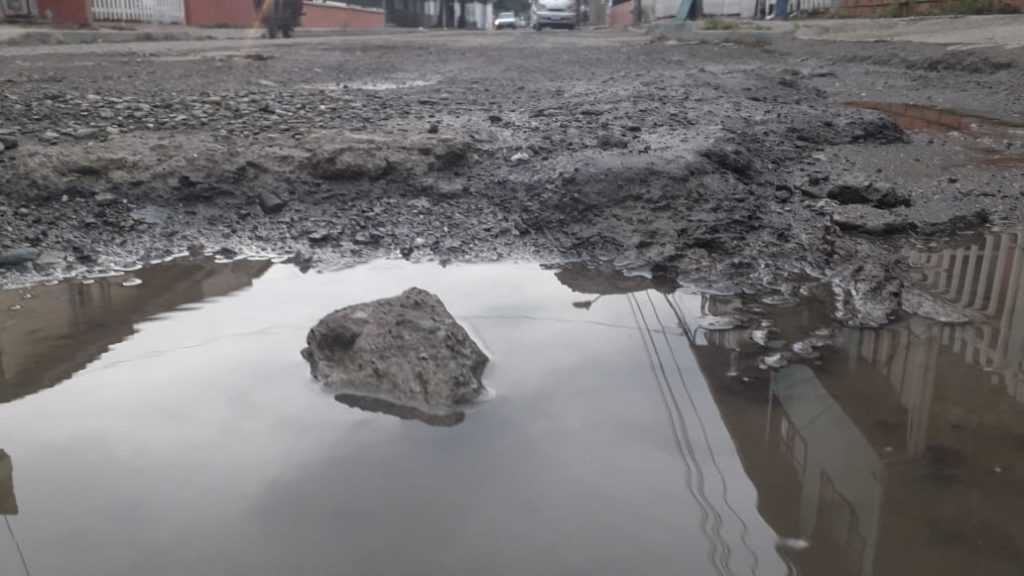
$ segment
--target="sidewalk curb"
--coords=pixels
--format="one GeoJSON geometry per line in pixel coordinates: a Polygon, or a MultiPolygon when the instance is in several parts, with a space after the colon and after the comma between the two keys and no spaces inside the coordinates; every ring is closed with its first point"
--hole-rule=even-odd
{"type": "Polygon", "coordinates": [[[685,42],[694,42],[715,44],[724,43],[749,44],[764,45],[786,40],[795,36],[797,25],[788,22],[783,25],[776,25],[776,29],[765,30],[749,29],[715,30],[704,30],[699,28],[701,21],[678,22],[656,23],[648,27],[647,34],[654,37],[685,42]]]}

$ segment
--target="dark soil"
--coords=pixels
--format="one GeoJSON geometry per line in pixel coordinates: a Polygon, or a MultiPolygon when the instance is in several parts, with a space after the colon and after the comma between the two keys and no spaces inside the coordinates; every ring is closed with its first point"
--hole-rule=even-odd
{"type": "Polygon", "coordinates": [[[229,254],[301,252],[302,260],[329,266],[381,256],[473,260],[516,257],[611,262],[617,266],[653,268],[697,283],[779,287],[794,277],[848,278],[852,264],[869,261],[898,278],[900,246],[926,235],[937,239],[987,223],[1018,224],[1024,199],[1024,166],[1012,160],[1024,141],[977,142],[955,133],[908,133],[879,112],[842,106],[849,100],[912,102],[1012,114],[1022,109],[1019,80],[1024,59],[1020,50],[949,52],[934,46],[797,42],[770,47],[675,45],[625,33],[518,34],[431,34],[323,39],[285,43],[128,45],[74,54],[26,53],[0,58],[0,133],[10,144],[0,157],[0,249],[39,248],[40,259],[8,268],[2,280],[9,284],[42,274],[75,273],[200,250],[229,254]],[[1010,151],[1010,161],[994,164],[985,160],[1010,151]]]}

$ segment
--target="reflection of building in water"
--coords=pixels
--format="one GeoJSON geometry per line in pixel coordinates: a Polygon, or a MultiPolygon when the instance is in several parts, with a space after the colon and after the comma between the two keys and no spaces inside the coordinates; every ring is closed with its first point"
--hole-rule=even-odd
{"type": "MultiPolygon", "coordinates": [[[[566,284],[590,293],[626,294],[666,398],[675,390],[709,394],[719,414],[703,416],[680,395],[673,404],[673,431],[690,453],[685,459],[699,462],[701,444],[711,436],[696,429],[721,419],[758,494],[757,511],[778,534],[803,542],[782,549],[799,574],[855,576],[887,576],[913,574],[973,574],[1019,576],[1024,573],[1024,497],[1024,366],[1024,257],[1017,233],[993,234],[974,245],[915,258],[925,274],[926,290],[984,320],[956,327],[916,317],[881,330],[849,330],[839,336],[837,346],[823,351],[820,364],[792,365],[774,374],[770,386],[751,370],[752,355],[740,351],[749,344],[743,331],[703,329],[729,325],[707,318],[729,316],[744,304],[741,298],[717,296],[691,297],[661,293],[640,281],[598,282],[577,272],[558,276],[566,284]],[[690,346],[671,346],[663,335],[680,326],[690,346]],[[753,376],[750,383],[737,375],[753,376]]],[[[828,312],[811,304],[768,312],[785,334],[789,326],[805,332],[828,321],[828,312]]],[[[727,498],[720,494],[701,494],[705,511],[717,512],[724,522],[732,521],[727,498]]],[[[713,548],[739,544],[713,525],[704,531],[713,548]]],[[[705,489],[728,476],[708,465],[705,489]]]]}
{"type": "Polygon", "coordinates": [[[191,302],[226,294],[248,286],[271,265],[268,261],[241,261],[221,266],[209,261],[184,261],[140,270],[135,275],[144,281],[140,286],[122,287],[123,277],[98,280],[90,285],[73,281],[51,286],[39,286],[31,289],[32,299],[23,300],[23,291],[0,291],[0,403],[14,400],[60,383],[104,353],[108,348],[133,333],[135,323],[191,302]],[[15,313],[7,311],[13,304],[23,308],[15,313]]]}
{"type": "MultiPolygon", "coordinates": [[[[602,302],[620,306],[624,298],[649,364],[650,379],[656,384],[680,461],[679,493],[688,495],[692,506],[699,512],[697,521],[706,550],[707,569],[716,574],[785,574],[785,563],[774,547],[774,535],[757,512],[754,488],[744,475],[735,473],[739,460],[729,432],[715,413],[715,405],[687,338],[695,333],[703,339],[703,330],[680,332],[678,319],[700,308],[700,297],[688,294],[674,294],[675,286],[655,279],[625,276],[613,270],[578,267],[562,268],[556,276],[562,283],[580,293],[610,297],[602,302]]],[[[587,299],[585,307],[574,303],[574,307],[588,309],[596,300],[587,299]]]]}
{"type": "MultiPolygon", "coordinates": [[[[270,266],[270,262],[238,261],[224,266],[205,260],[180,262],[143,269],[134,274],[144,282],[139,286],[123,287],[124,277],[115,277],[89,284],[73,281],[51,286],[38,286],[31,289],[32,299],[24,299],[25,290],[0,292],[0,403],[13,401],[56,385],[83,368],[134,332],[136,323],[193,302],[230,293],[248,286],[270,266]],[[20,311],[9,310],[14,305],[20,306],[20,311]]],[[[18,526],[11,516],[18,513],[11,459],[4,451],[0,450],[0,558],[0,575],[31,574],[29,568],[32,564],[20,544],[18,526]]]]}
{"type": "Polygon", "coordinates": [[[14,491],[13,470],[11,459],[5,451],[0,448],[0,519],[3,525],[0,529],[0,574],[7,575],[21,574],[30,575],[26,561],[16,535],[15,527],[10,517],[18,514],[18,507],[14,491]]]}
{"type": "MultiPolygon", "coordinates": [[[[739,331],[691,334],[694,351],[723,419],[737,445],[746,472],[759,489],[758,509],[778,533],[808,541],[808,548],[786,552],[801,573],[858,575],[949,574],[1024,575],[1024,532],[1018,524],[1024,512],[1024,410],[1021,375],[1024,350],[1024,258],[1015,233],[991,235],[976,245],[919,257],[929,291],[984,318],[976,324],[953,326],[915,318],[881,330],[849,331],[841,336],[839,348],[826,351],[819,367],[790,366],[774,376],[770,394],[758,396],[759,386],[745,386],[725,374],[735,371],[737,348],[743,345],[739,331]]],[[[693,327],[702,313],[727,314],[740,300],[711,296],[683,322],[693,327]]],[[[790,310],[788,319],[807,312],[790,310]]]]}
{"type": "MultiPolygon", "coordinates": [[[[878,574],[875,570],[881,512],[884,499],[884,452],[861,430],[861,425],[819,380],[809,367],[792,365],[779,372],[768,390],[756,381],[746,384],[735,375],[744,371],[738,365],[745,339],[741,330],[708,331],[691,328],[700,325],[702,315],[727,316],[742,305],[739,297],[706,296],[693,310],[680,309],[680,315],[721,416],[738,449],[745,471],[758,490],[758,511],[779,535],[810,544],[783,549],[797,573],[854,576],[878,574]]],[[[803,308],[789,308],[787,314],[802,315],[808,312],[803,308]]],[[[747,374],[752,363],[746,356],[747,374]]],[[[865,403],[875,402],[875,398],[864,398],[865,403]]]]}
{"type": "Polygon", "coordinates": [[[18,513],[17,501],[16,501],[13,482],[13,466],[10,457],[4,450],[0,449],[0,515],[13,515],[18,513]]]}
{"type": "Polygon", "coordinates": [[[871,574],[878,540],[878,522],[883,495],[882,474],[883,460],[857,425],[822,385],[810,369],[803,366],[791,366],[779,372],[772,387],[777,409],[768,418],[768,440],[773,443],[780,460],[789,468],[783,473],[796,477],[800,488],[793,492],[794,534],[813,543],[802,560],[809,567],[830,567],[830,573],[848,575],[871,574]]]}

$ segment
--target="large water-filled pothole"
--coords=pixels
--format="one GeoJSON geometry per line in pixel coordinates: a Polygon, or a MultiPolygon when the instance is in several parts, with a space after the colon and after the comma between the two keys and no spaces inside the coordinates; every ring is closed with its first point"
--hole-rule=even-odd
{"type": "Polygon", "coordinates": [[[1002,233],[914,258],[922,288],[973,313],[977,321],[953,326],[911,316],[880,330],[838,329],[825,302],[770,295],[713,295],[678,289],[672,282],[587,268],[511,263],[446,266],[385,261],[334,272],[308,273],[266,261],[183,260],[144,268],[125,276],[78,280],[0,293],[0,510],[11,530],[0,532],[0,573],[137,575],[229,574],[664,574],[684,571],[695,574],[898,574],[940,571],[1019,575],[1024,544],[1018,524],[1024,487],[1023,258],[1016,233],[1002,233]],[[435,292],[492,359],[483,377],[493,396],[452,421],[427,422],[356,401],[342,406],[312,381],[300,353],[308,327],[334,308],[398,293],[413,285],[435,292]]]}

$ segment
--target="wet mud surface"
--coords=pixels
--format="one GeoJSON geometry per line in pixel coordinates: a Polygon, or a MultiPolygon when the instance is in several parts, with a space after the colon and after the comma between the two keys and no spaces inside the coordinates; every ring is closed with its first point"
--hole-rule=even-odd
{"type": "Polygon", "coordinates": [[[0,292],[0,508],[10,530],[0,531],[0,574],[60,574],[303,573],[667,574],[685,564],[693,574],[723,575],[969,573],[1015,576],[1024,568],[1024,543],[1018,524],[1024,480],[1024,262],[1019,231],[965,236],[954,246],[906,250],[913,288],[970,318],[955,324],[908,315],[881,329],[844,329],[827,294],[788,295],[775,291],[729,294],[694,291],[664,277],[627,276],[609,266],[379,262],[323,273],[268,261],[188,258],[120,274],[0,292]],[[323,389],[299,354],[309,326],[334,308],[397,294],[413,284],[435,293],[491,359],[483,378],[491,397],[444,416],[385,401],[323,389]]]}
{"type": "MultiPolygon", "coordinates": [[[[382,256],[474,262],[512,257],[611,263],[622,268],[644,268],[706,286],[778,287],[808,275],[841,283],[840,291],[881,293],[904,284],[900,246],[992,223],[1008,226],[1020,219],[1024,168],[1017,161],[1023,143],[1016,128],[984,135],[987,158],[969,129],[947,132],[905,130],[889,111],[844,106],[853,100],[981,110],[1011,120],[1021,110],[1019,50],[948,51],[936,46],[796,42],[769,47],[672,45],[640,36],[610,32],[542,35],[433,34],[310,40],[276,44],[167,44],[86,48],[74,54],[8,48],[0,64],[0,131],[8,146],[0,156],[0,244],[10,257],[2,279],[8,286],[50,274],[107,269],[187,252],[297,255],[302,264],[331,267],[382,256]]],[[[864,323],[890,318],[898,303],[885,302],[864,323]]]]}

